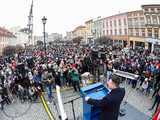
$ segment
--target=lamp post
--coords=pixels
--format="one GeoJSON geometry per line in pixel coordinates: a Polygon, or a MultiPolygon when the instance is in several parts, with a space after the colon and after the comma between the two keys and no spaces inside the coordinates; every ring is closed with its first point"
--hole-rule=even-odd
{"type": "Polygon", "coordinates": [[[24,43],[25,50],[24,53],[26,56],[26,45],[28,44],[24,43]]]}
{"type": "MultiPolygon", "coordinates": [[[[45,27],[47,19],[45,16],[42,18],[43,28],[44,40],[44,47],[46,60],[47,60],[47,56],[46,45],[46,40],[45,27]]],[[[48,64],[48,61],[47,62],[48,64]]]]}

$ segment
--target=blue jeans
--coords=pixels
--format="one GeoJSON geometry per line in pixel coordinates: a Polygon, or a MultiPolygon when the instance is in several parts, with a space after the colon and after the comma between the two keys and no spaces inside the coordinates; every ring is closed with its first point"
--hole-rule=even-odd
{"type": "Polygon", "coordinates": [[[48,96],[48,100],[51,102],[52,98],[52,85],[47,85],[46,88],[48,96]]]}

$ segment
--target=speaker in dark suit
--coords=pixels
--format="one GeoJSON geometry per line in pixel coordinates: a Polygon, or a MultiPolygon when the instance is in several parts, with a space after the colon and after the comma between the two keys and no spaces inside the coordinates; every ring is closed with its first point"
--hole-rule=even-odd
{"type": "Polygon", "coordinates": [[[119,111],[120,109],[120,105],[125,95],[125,90],[124,88],[120,88],[119,85],[121,81],[119,77],[115,75],[114,76],[113,74],[112,79],[111,79],[106,83],[108,88],[112,91],[109,94],[103,98],[99,100],[93,98],[85,97],[85,99],[87,102],[87,103],[101,108],[101,113],[99,117],[99,120],[118,120],[119,111]]]}

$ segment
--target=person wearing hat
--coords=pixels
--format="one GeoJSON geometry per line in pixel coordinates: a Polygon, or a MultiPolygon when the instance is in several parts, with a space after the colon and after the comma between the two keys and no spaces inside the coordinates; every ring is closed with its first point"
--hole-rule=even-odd
{"type": "Polygon", "coordinates": [[[101,99],[99,100],[94,99],[87,96],[85,97],[85,101],[89,104],[102,108],[100,109],[102,110],[99,117],[99,120],[118,120],[119,111],[120,109],[120,105],[125,95],[125,90],[124,88],[120,88],[119,85],[121,80],[119,79],[121,78],[116,75],[113,75],[111,79],[110,80],[106,82],[107,88],[111,90],[108,95],[107,95],[101,99]]]}

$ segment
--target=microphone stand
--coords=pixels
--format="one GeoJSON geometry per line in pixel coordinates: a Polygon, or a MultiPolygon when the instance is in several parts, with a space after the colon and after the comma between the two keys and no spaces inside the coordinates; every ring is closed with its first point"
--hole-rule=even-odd
{"type": "Polygon", "coordinates": [[[72,107],[72,109],[74,120],[76,120],[75,112],[74,108],[73,104],[74,106],[74,101],[82,97],[78,97],[76,98],[64,103],[64,104],[71,103],[72,107]]]}

